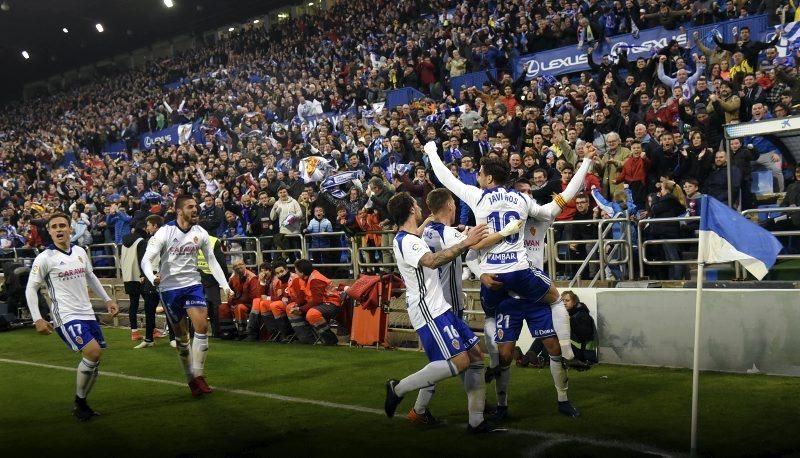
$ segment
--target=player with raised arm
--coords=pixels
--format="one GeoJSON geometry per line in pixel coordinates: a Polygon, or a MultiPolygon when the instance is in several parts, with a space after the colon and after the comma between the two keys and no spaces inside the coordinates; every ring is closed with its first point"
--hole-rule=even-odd
{"type": "MultiPolygon", "coordinates": [[[[550,312],[546,318],[540,310],[529,310],[541,304],[551,305],[561,300],[558,291],[544,272],[530,266],[522,238],[518,233],[506,238],[505,242],[479,254],[481,278],[481,300],[487,317],[495,317],[497,333],[494,340],[498,343],[498,363],[496,392],[498,405],[495,420],[501,420],[507,416],[507,391],[514,348],[523,320],[527,320],[534,337],[541,337],[551,356],[551,367],[559,399],[559,413],[575,417],[580,414],[569,402],[566,395],[567,376],[555,334],[547,335],[553,326],[550,312]],[[501,313],[498,307],[505,303],[506,313],[501,313]]],[[[550,204],[540,206],[527,195],[507,190],[503,187],[509,178],[509,166],[506,162],[496,159],[483,160],[478,176],[479,188],[465,184],[452,175],[439,157],[435,143],[430,142],[424,146],[432,168],[439,181],[470,207],[478,223],[488,223],[490,231],[497,232],[502,224],[518,219],[532,219],[539,222],[553,219],[579,191],[594,156],[593,151],[586,157],[581,167],[562,193],[556,196],[550,204]]]]}
{"type": "Polygon", "coordinates": [[[98,366],[106,343],[96,318],[87,290],[87,286],[104,301],[108,311],[114,316],[119,312],[118,305],[108,296],[99,280],[94,274],[90,260],[84,249],[78,246],[70,247],[71,231],[70,217],[57,212],[49,217],[46,229],[54,242],[34,259],[26,289],[26,299],[37,333],[44,335],[51,334],[54,326],[57,333],[71,350],[81,352],[82,358],[78,365],[73,413],[78,420],[85,421],[99,414],[89,407],[86,399],[95,383],[99,373],[98,366]],[[38,292],[42,284],[46,285],[51,304],[52,324],[43,319],[39,311],[38,292]]]}
{"type": "Polygon", "coordinates": [[[406,284],[406,298],[409,316],[412,325],[417,332],[430,362],[419,371],[400,380],[390,379],[386,383],[385,411],[388,417],[393,417],[397,407],[407,393],[434,385],[438,382],[461,373],[468,401],[469,421],[467,430],[470,434],[494,431],[493,427],[484,420],[485,388],[483,376],[483,358],[477,345],[478,339],[465,323],[453,313],[450,305],[444,299],[437,269],[450,262],[487,236],[486,225],[480,225],[468,231],[465,239],[452,247],[433,253],[418,235],[419,226],[422,221],[422,211],[415,199],[404,191],[390,198],[387,206],[389,214],[399,227],[393,243],[393,249],[399,270],[406,284]]]}
{"type": "Polygon", "coordinates": [[[181,195],[175,201],[176,220],[161,226],[149,241],[141,265],[142,272],[154,286],[158,287],[164,304],[165,313],[175,332],[180,361],[193,397],[212,392],[205,379],[204,366],[208,350],[207,323],[208,311],[200,276],[197,266],[197,256],[201,249],[213,275],[228,297],[233,295],[222,269],[213,253],[213,247],[205,230],[198,225],[198,208],[195,199],[188,195],[181,195]],[[189,349],[190,339],[187,315],[194,330],[194,338],[189,349]],[[160,255],[160,265],[158,269],[153,268],[152,261],[160,255]]]}
{"type": "MultiPolygon", "coordinates": [[[[457,207],[451,193],[446,189],[441,188],[431,191],[426,197],[426,201],[432,213],[431,217],[423,223],[422,238],[432,252],[436,253],[455,246],[462,242],[466,239],[466,235],[452,227],[455,221],[457,207]]],[[[451,305],[452,312],[460,319],[464,320],[464,296],[461,277],[462,265],[461,257],[457,255],[456,259],[437,268],[444,301],[451,305]]],[[[435,385],[420,389],[416,403],[407,416],[413,423],[425,424],[435,423],[435,419],[427,407],[435,391],[435,385]]],[[[518,232],[523,223],[520,219],[511,223],[501,232],[490,235],[472,247],[473,250],[488,247],[501,242],[506,235],[518,232]]]]}
{"type": "MultiPolygon", "coordinates": [[[[545,237],[549,229],[553,224],[557,216],[561,214],[564,206],[559,205],[559,210],[553,215],[541,219],[531,218],[527,219],[524,232],[524,244],[530,265],[540,271],[544,271],[544,263],[545,237]]],[[[569,314],[562,301],[559,300],[551,304],[551,308],[553,323],[560,344],[562,359],[572,361],[574,357],[571,342],[571,334],[569,314]]],[[[585,162],[591,162],[591,158],[596,157],[596,149],[593,144],[588,142],[583,145],[585,162]]],[[[575,361],[575,366],[586,369],[591,367],[587,364],[575,361]]]]}

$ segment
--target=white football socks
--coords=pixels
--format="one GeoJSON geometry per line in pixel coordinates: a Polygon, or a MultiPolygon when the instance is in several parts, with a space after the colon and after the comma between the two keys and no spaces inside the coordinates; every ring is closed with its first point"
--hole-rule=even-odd
{"type": "Polygon", "coordinates": [[[499,350],[495,341],[496,329],[496,318],[492,317],[486,316],[484,322],[485,343],[490,362],[489,367],[492,368],[496,368],[499,364],[499,350]]]}
{"type": "Polygon", "coordinates": [[[192,343],[192,347],[191,351],[192,355],[192,372],[195,377],[199,377],[204,375],[204,366],[208,350],[208,338],[206,334],[195,332],[192,343]]]}
{"type": "Polygon", "coordinates": [[[192,357],[191,352],[189,348],[189,343],[184,341],[181,337],[176,337],[176,347],[179,353],[179,357],[180,361],[188,382],[192,381],[194,377],[192,370],[192,357]]]}
{"type": "Polygon", "coordinates": [[[510,380],[510,365],[505,366],[500,366],[499,372],[496,376],[496,397],[498,406],[508,406],[508,388],[510,380]]]}
{"type": "Polygon", "coordinates": [[[427,410],[427,408],[435,392],[435,384],[430,386],[421,388],[418,393],[417,399],[414,406],[414,411],[418,414],[424,414],[427,410]]]}
{"type": "Polygon", "coordinates": [[[433,385],[442,380],[457,375],[458,372],[456,368],[450,361],[441,360],[429,363],[419,371],[404,378],[394,388],[395,394],[402,397],[409,392],[433,385]]]}
{"type": "Polygon", "coordinates": [[[568,390],[568,377],[567,370],[564,364],[561,356],[550,356],[550,369],[554,382],[557,393],[558,402],[563,402],[568,400],[567,392],[568,390]]]}
{"type": "Polygon", "coordinates": [[[485,397],[485,377],[484,373],[485,369],[483,362],[473,362],[461,376],[462,382],[467,395],[469,419],[470,426],[476,427],[484,421],[485,397]]]}
{"type": "Polygon", "coordinates": [[[100,362],[94,362],[84,358],[82,358],[78,365],[76,381],[76,396],[83,399],[87,397],[92,388],[97,377],[98,372],[97,367],[100,362]]]}
{"type": "Polygon", "coordinates": [[[567,360],[575,359],[571,343],[571,332],[569,315],[560,297],[558,300],[550,304],[553,322],[553,323],[561,349],[562,357],[567,360]]]}

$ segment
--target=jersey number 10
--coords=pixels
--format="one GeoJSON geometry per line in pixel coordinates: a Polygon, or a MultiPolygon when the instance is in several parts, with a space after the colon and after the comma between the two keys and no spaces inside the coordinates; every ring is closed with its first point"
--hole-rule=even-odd
{"type": "MultiPolygon", "coordinates": [[[[492,228],[495,233],[500,231],[506,225],[513,221],[520,219],[520,215],[514,211],[511,211],[502,213],[498,212],[493,212],[488,215],[487,220],[488,225],[492,228]]],[[[510,244],[515,243],[519,241],[519,234],[515,233],[505,238],[505,241],[510,244]]]]}

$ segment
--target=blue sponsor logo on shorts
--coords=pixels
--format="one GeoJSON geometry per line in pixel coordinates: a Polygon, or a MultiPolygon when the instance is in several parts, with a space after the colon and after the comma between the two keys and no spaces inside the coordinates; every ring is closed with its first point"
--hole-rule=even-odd
{"type": "Polygon", "coordinates": [[[513,263],[517,262],[517,252],[509,252],[507,253],[490,253],[487,257],[487,263],[492,264],[504,264],[513,263]]]}

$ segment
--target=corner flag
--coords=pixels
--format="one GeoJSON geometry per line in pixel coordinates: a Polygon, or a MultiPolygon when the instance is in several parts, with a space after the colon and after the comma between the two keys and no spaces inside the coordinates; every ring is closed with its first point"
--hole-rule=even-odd
{"type": "Polygon", "coordinates": [[[753,275],[761,281],[775,262],[778,254],[782,248],[781,243],[770,233],[719,201],[710,196],[702,196],[701,208],[700,238],[705,238],[705,244],[699,243],[702,248],[698,254],[698,262],[711,263],[719,263],[733,261],[738,261],[753,275]]]}

